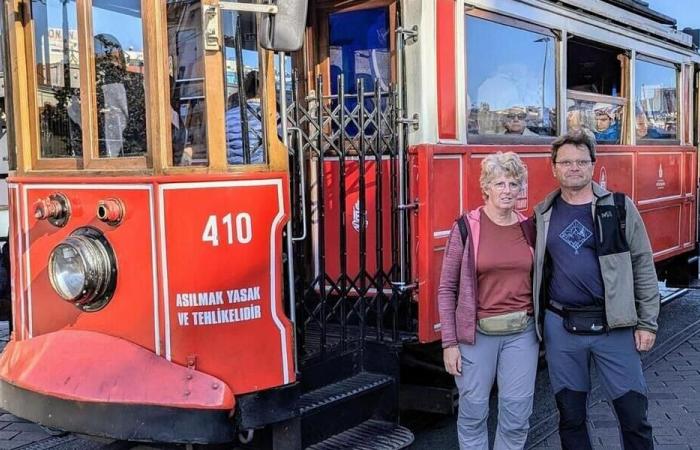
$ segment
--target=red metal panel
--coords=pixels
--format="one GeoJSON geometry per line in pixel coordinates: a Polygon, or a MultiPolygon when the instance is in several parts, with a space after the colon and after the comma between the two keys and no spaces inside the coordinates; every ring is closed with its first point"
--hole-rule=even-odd
{"type": "Polygon", "coordinates": [[[456,119],[457,115],[456,94],[456,84],[455,23],[455,9],[458,3],[453,0],[437,0],[436,7],[436,32],[437,79],[438,117],[438,127],[439,137],[443,139],[457,139],[456,119]]]}
{"type": "Polygon", "coordinates": [[[42,185],[24,184],[23,203],[24,207],[22,224],[26,239],[22,243],[29,251],[25,255],[22,268],[26,268],[25,277],[30,280],[30,287],[27,291],[27,323],[32,336],[38,336],[67,327],[75,329],[99,331],[109,335],[119,336],[155,352],[156,320],[154,308],[154,284],[156,280],[153,264],[152,239],[151,231],[154,226],[149,185],[121,185],[107,184],[83,186],[76,184],[62,184],[42,185]],[[102,231],[114,250],[118,268],[117,288],[112,299],[103,310],[93,313],[83,313],[57,295],[51,285],[48,275],[47,264],[51,251],[74,230],[85,226],[95,227],[102,231]],[[43,199],[56,192],[61,192],[67,197],[72,207],[71,217],[66,227],[58,228],[43,220],[37,220],[30,212],[35,201],[43,199]],[[121,226],[115,227],[107,225],[96,218],[96,208],[99,201],[115,197],[121,199],[127,212],[121,226]],[[140,301],[128,300],[137,297],[140,301]],[[117,186],[124,188],[116,190],[117,186]]]}
{"type": "Polygon", "coordinates": [[[637,187],[636,196],[638,202],[652,201],[659,198],[679,197],[683,194],[682,187],[683,153],[679,151],[675,152],[654,152],[652,148],[648,151],[640,152],[637,156],[637,187]]]}
{"type": "Polygon", "coordinates": [[[235,400],[230,389],[220,380],[210,375],[171,363],[161,358],[155,357],[152,352],[125,340],[98,333],[74,330],[62,330],[27,340],[10,342],[0,357],[0,377],[16,386],[43,394],[77,401],[167,406],[182,408],[231,410],[235,405],[235,400]]]}
{"type": "Polygon", "coordinates": [[[622,192],[633,198],[635,193],[634,188],[635,173],[634,172],[634,153],[613,153],[609,154],[603,153],[599,153],[595,165],[594,174],[593,178],[603,187],[611,191],[622,192]]]}
{"type": "Polygon", "coordinates": [[[432,211],[432,225],[433,233],[444,233],[450,230],[456,218],[460,215],[463,210],[463,192],[465,191],[464,180],[467,176],[464,172],[462,161],[463,155],[457,154],[455,155],[437,155],[433,161],[433,168],[431,180],[431,190],[440,200],[436,202],[432,211]]]}
{"type": "Polygon", "coordinates": [[[286,197],[286,174],[265,181],[256,178],[207,183],[174,183],[161,185],[162,209],[161,225],[164,266],[163,277],[166,317],[166,355],[170,353],[173,361],[182,364],[194,364],[198,370],[215,376],[226,382],[235,394],[265,389],[294,381],[294,361],[291,339],[291,325],[285,317],[282,299],[281,232],[287,218],[286,197]]]}
{"type": "MultiPolygon", "coordinates": [[[[340,169],[338,159],[324,161],[324,185],[326,265],[325,270],[332,279],[338,279],[341,273],[340,237],[341,227],[340,169]]],[[[346,245],[346,272],[352,279],[359,275],[360,247],[359,243],[360,219],[359,186],[360,165],[358,159],[345,159],[345,212],[344,216],[346,245]]],[[[366,241],[366,271],[372,275],[378,271],[376,251],[378,218],[377,213],[377,165],[374,161],[365,163],[365,204],[366,218],[364,226],[366,241]]],[[[390,247],[392,215],[391,196],[390,160],[385,158],[382,162],[381,187],[382,196],[380,203],[382,236],[383,242],[382,268],[385,273],[389,273],[391,266],[391,254],[390,247]]]]}
{"type": "Polygon", "coordinates": [[[681,206],[677,204],[673,204],[668,206],[640,211],[649,235],[654,237],[651,239],[652,249],[656,256],[663,256],[674,252],[674,254],[681,249],[680,225],[681,213],[681,206]]]}

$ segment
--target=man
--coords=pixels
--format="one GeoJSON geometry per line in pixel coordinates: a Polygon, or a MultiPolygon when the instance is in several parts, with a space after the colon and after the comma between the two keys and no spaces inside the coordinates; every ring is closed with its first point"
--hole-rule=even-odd
{"type": "Polygon", "coordinates": [[[590,131],[578,128],[559,138],[552,145],[551,156],[554,176],[561,186],[535,208],[537,232],[533,286],[533,297],[539,300],[544,316],[543,330],[549,373],[560,416],[559,429],[563,449],[583,450],[592,449],[586,425],[586,404],[591,385],[589,367],[593,359],[603,387],[611,400],[619,422],[624,449],[653,449],[651,425],[647,421],[646,383],[643,376],[639,351],[649,351],[654,344],[659,308],[659,294],[651,247],[640,215],[630,198],[619,196],[616,204],[615,196],[592,181],[595,161],[595,140],[590,131]]]}
{"type": "Polygon", "coordinates": [[[615,118],[614,108],[609,105],[598,103],[593,106],[595,122],[594,132],[595,138],[599,141],[618,143],[620,138],[619,122],[615,118]]]}
{"type": "Polygon", "coordinates": [[[258,72],[254,70],[247,73],[243,81],[242,92],[232,95],[229,101],[229,107],[226,113],[226,125],[227,159],[229,164],[241,164],[245,163],[244,152],[250,156],[250,163],[259,164],[264,162],[264,143],[263,138],[261,101],[258,93],[259,89],[258,72]]]}
{"type": "Polygon", "coordinates": [[[502,122],[504,129],[503,134],[510,135],[536,136],[538,135],[527,128],[527,112],[525,108],[521,107],[513,107],[508,109],[502,117],[502,122]]]}

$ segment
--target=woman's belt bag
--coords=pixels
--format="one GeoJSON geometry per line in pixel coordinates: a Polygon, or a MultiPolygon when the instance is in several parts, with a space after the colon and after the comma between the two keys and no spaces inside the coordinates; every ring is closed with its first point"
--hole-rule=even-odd
{"type": "Polygon", "coordinates": [[[550,309],[562,317],[564,327],[569,333],[580,335],[598,335],[606,333],[608,330],[604,307],[600,306],[574,307],[568,307],[564,306],[560,309],[550,305],[550,309]]]}
{"type": "Polygon", "coordinates": [[[477,326],[478,331],[487,335],[508,335],[518,333],[524,331],[528,326],[532,318],[526,311],[517,311],[515,312],[507,313],[478,320],[477,326]]]}

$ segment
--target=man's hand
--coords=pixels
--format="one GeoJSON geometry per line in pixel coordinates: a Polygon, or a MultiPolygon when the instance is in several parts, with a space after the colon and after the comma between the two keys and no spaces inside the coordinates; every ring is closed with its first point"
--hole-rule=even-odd
{"type": "Polygon", "coordinates": [[[637,329],[639,330],[635,330],[635,342],[637,351],[648,351],[654,346],[656,336],[655,333],[645,330],[637,329]]]}
{"type": "Polygon", "coordinates": [[[443,356],[445,368],[450,375],[457,376],[461,375],[461,353],[458,346],[454,346],[443,349],[443,356]]]}

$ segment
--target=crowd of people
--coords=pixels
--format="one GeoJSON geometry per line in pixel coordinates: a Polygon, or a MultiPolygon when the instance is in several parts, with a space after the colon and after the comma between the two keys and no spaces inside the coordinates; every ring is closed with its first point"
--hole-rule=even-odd
{"type": "MultiPolygon", "coordinates": [[[[555,140],[551,147],[552,174],[560,186],[535,207],[533,216],[527,217],[515,210],[517,196],[527,181],[527,168],[514,152],[491,154],[482,160],[480,183],[484,204],[456,219],[446,244],[438,293],[445,370],[454,376],[459,393],[458,436],[460,449],[489,449],[487,425],[489,396],[495,381],[498,386],[498,423],[494,443],[494,449],[523,449],[528,434],[540,345],[544,346],[549,376],[559,414],[559,433],[563,450],[593,449],[587,429],[587,400],[591,389],[590,366],[594,362],[602,385],[614,409],[620,426],[622,447],[627,450],[653,449],[652,429],[647,418],[647,390],[639,353],[651,350],[655,340],[660,302],[651,246],[643,222],[632,200],[623,194],[610,192],[592,180],[596,159],[596,139],[593,131],[577,127],[555,140]]],[[[599,134],[614,117],[600,115],[599,134]]],[[[513,132],[522,127],[516,114],[507,128],[513,132]]]]}

